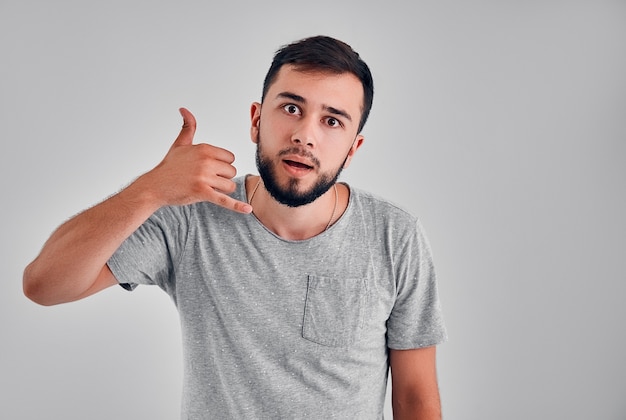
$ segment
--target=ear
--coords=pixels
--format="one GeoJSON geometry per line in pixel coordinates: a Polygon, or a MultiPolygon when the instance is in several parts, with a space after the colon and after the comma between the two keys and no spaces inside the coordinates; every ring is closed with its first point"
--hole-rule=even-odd
{"type": "Polygon", "coordinates": [[[251,119],[250,135],[253,143],[257,143],[260,129],[261,104],[257,102],[252,103],[250,111],[251,119]]]}
{"type": "Polygon", "coordinates": [[[356,152],[361,146],[364,141],[364,137],[363,136],[359,134],[355,139],[349,151],[345,162],[343,167],[344,169],[348,168],[349,165],[352,159],[356,152]]]}

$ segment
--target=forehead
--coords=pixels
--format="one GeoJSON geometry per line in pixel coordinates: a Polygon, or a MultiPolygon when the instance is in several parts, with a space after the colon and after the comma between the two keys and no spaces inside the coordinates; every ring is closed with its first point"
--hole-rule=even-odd
{"type": "Polygon", "coordinates": [[[294,93],[302,97],[309,102],[315,102],[325,105],[350,109],[354,112],[361,112],[364,98],[364,93],[362,84],[358,77],[351,73],[343,73],[339,74],[317,70],[301,70],[292,65],[284,65],[279,71],[274,81],[268,90],[266,99],[273,100],[281,93],[286,92],[294,93]]]}

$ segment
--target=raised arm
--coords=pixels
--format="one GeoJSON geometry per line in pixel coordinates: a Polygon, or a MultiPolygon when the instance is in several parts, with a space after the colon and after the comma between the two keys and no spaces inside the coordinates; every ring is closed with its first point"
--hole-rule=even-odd
{"type": "Polygon", "coordinates": [[[392,384],[392,396],[393,416],[395,420],[441,420],[441,408],[436,371],[436,346],[423,348],[406,350],[390,350],[390,360],[392,384]]]}
{"type": "Polygon", "coordinates": [[[194,116],[184,108],[180,110],[184,123],[180,133],[161,163],[153,169],[140,177],[119,193],[74,217],[59,227],[50,237],[35,260],[27,266],[24,272],[23,285],[25,296],[42,305],[51,305],[78,300],[117,283],[106,264],[108,260],[122,243],[128,237],[159,208],[166,205],[183,205],[203,201],[208,201],[241,213],[250,213],[253,209],[246,203],[235,200],[227,195],[236,189],[232,178],[237,174],[233,165],[234,157],[231,152],[208,144],[193,144],[196,125],[194,116]]]}

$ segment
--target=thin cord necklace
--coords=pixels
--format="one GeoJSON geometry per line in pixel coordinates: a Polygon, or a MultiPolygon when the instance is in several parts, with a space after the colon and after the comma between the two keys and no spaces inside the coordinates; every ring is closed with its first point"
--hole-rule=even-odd
{"type": "MultiPolygon", "coordinates": [[[[338,192],[336,184],[334,184],[335,199],[333,208],[330,219],[327,224],[325,228],[322,232],[324,232],[329,228],[333,221],[337,209],[338,203],[338,192]]],[[[249,203],[251,205],[253,198],[259,187],[261,182],[261,178],[260,176],[252,192],[248,201],[248,205],[249,203]]]]}

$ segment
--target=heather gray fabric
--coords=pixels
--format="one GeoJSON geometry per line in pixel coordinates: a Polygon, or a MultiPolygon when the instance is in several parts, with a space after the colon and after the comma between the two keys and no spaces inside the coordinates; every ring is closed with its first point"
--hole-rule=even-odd
{"type": "MultiPolygon", "coordinates": [[[[382,419],[388,367],[388,348],[405,349],[436,345],[446,340],[429,246],[417,219],[393,205],[352,187],[349,205],[342,218],[324,233],[305,241],[286,241],[271,233],[252,215],[238,214],[208,203],[160,209],[122,245],[108,263],[120,283],[131,289],[138,284],[156,284],[171,296],[180,314],[184,350],[183,419],[225,418],[230,419],[290,419],[299,418],[382,419]]],[[[245,201],[245,185],[241,176],[234,197],[245,201]]]]}

